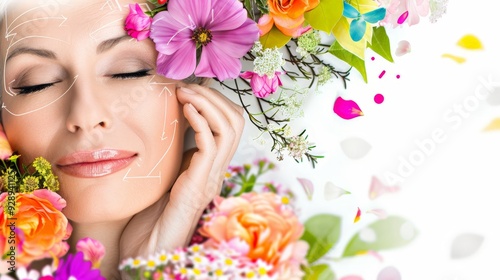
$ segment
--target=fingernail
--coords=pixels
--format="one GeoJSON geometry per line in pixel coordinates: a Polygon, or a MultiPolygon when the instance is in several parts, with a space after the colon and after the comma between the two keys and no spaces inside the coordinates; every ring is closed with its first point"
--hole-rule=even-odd
{"type": "Polygon", "coordinates": [[[195,93],[196,95],[196,92],[190,89],[184,87],[180,87],[179,89],[188,94],[194,95],[195,93]]]}

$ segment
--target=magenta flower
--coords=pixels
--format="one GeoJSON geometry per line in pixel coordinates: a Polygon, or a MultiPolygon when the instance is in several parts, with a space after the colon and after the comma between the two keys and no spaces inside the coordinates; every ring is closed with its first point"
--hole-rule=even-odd
{"type": "Polygon", "coordinates": [[[152,18],[145,14],[142,10],[138,3],[133,4],[129,4],[129,13],[125,21],[125,29],[128,35],[140,41],[149,37],[150,33],[150,29],[152,21],[152,18]]]}
{"type": "Polygon", "coordinates": [[[240,60],[250,49],[259,37],[259,31],[255,22],[247,17],[247,13],[240,1],[236,0],[170,0],[168,4],[168,11],[160,12],[154,17],[150,36],[154,41],[159,54],[157,60],[157,72],[169,78],[180,80],[188,77],[193,74],[200,77],[217,77],[220,81],[230,78],[236,78],[242,68],[240,60]],[[197,65],[197,48],[201,48],[201,56],[197,65]]]}
{"type": "Polygon", "coordinates": [[[75,254],[68,254],[65,258],[61,260],[55,273],[54,280],[63,280],[72,279],[69,277],[73,277],[73,279],[84,280],[105,280],[105,278],[101,276],[100,271],[96,269],[92,269],[91,266],[92,266],[91,262],[84,260],[84,256],[82,252],[78,252],[75,254]]]}
{"type": "Polygon", "coordinates": [[[255,72],[247,71],[239,75],[240,77],[246,79],[250,79],[250,84],[253,92],[256,97],[262,98],[266,97],[271,94],[277,91],[278,86],[282,86],[281,80],[279,78],[280,72],[275,72],[275,75],[271,78],[266,75],[261,76],[255,72]]]}
{"type": "Polygon", "coordinates": [[[339,97],[335,100],[333,111],[342,118],[345,119],[351,119],[356,117],[363,116],[363,113],[357,103],[351,100],[344,100],[343,98],[339,97]]]}

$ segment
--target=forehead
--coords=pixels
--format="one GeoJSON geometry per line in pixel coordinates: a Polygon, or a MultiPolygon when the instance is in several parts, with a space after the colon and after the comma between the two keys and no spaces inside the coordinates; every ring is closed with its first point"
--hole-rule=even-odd
{"type": "Polygon", "coordinates": [[[131,3],[142,3],[146,9],[146,0],[142,1],[122,0],[87,0],[83,1],[67,0],[8,0],[9,4],[2,12],[2,22],[0,31],[3,38],[9,39],[15,37],[19,38],[33,36],[57,35],[57,37],[68,36],[85,33],[94,38],[107,29],[112,27],[117,28],[123,28],[123,19],[127,15],[129,10],[128,5],[131,3]]]}

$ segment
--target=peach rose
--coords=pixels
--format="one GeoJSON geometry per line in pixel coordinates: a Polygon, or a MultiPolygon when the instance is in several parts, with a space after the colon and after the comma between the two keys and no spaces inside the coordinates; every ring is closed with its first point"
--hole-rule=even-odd
{"type": "Polygon", "coordinates": [[[304,20],[304,13],[313,9],[319,4],[319,0],[268,0],[269,14],[262,16],[259,20],[258,24],[261,34],[261,36],[269,32],[273,25],[273,24],[284,34],[296,38],[309,29],[303,27],[304,20]]]}
{"type": "Polygon", "coordinates": [[[249,245],[247,257],[253,261],[260,259],[273,266],[271,274],[280,276],[284,274],[290,277],[301,277],[300,265],[306,263],[305,256],[309,244],[299,240],[304,230],[302,225],[292,210],[284,207],[278,195],[271,193],[247,193],[237,197],[231,197],[226,199],[219,197],[214,200],[215,207],[210,218],[200,230],[201,234],[209,238],[206,244],[217,248],[219,244],[235,238],[243,240],[249,245]]]}
{"type": "Polygon", "coordinates": [[[60,197],[57,193],[45,189],[35,190],[32,194],[20,193],[16,194],[16,199],[18,206],[18,210],[10,220],[4,211],[4,207],[8,199],[8,193],[3,192],[0,196],[0,243],[2,254],[9,253],[11,246],[16,245],[15,257],[16,265],[20,267],[27,266],[30,262],[44,258],[61,257],[67,253],[69,246],[65,241],[69,238],[72,228],[67,219],[61,211],[66,205],[66,201],[60,197]]]}
{"type": "Polygon", "coordinates": [[[2,126],[0,123],[0,159],[5,160],[9,158],[12,154],[12,150],[6,136],[2,126]]]}

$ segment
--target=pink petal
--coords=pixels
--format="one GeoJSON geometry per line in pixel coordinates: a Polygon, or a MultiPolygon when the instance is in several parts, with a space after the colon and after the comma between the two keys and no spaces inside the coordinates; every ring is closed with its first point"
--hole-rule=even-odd
{"type": "Polygon", "coordinates": [[[359,207],[358,206],[357,212],[355,217],[354,222],[355,223],[359,222],[361,215],[361,211],[359,207]]]}
{"type": "Polygon", "coordinates": [[[355,118],[361,116],[363,116],[363,113],[357,103],[351,100],[345,100],[341,97],[338,97],[335,102],[334,105],[334,109],[333,107],[334,112],[342,118],[345,119],[350,119],[355,118]]]}
{"type": "Polygon", "coordinates": [[[302,186],[309,200],[311,200],[314,192],[314,188],[313,184],[310,180],[303,178],[297,178],[297,179],[302,186]]]}
{"type": "Polygon", "coordinates": [[[195,71],[195,75],[199,77],[217,77],[221,81],[230,78],[232,79],[238,77],[239,74],[242,67],[239,58],[234,58],[227,54],[221,51],[220,43],[213,41],[211,43],[204,47],[202,52],[200,61],[195,71]]]}
{"type": "Polygon", "coordinates": [[[168,6],[168,13],[170,13],[172,17],[184,27],[192,26],[194,24],[197,26],[202,26],[206,22],[210,15],[211,9],[211,4],[212,0],[196,1],[192,1],[189,0],[185,1],[169,1],[168,6]]]}
{"type": "Polygon", "coordinates": [[[368,211],[365,213],[370,213],[376,215],[379,219],[383,219],[387,218],[388,215],[386,211],[382,209],[373,209],[368,211]]]}
{"type": "Polygon", "coordinates": [[[214,31],[229,30],[238,29],[243,23],[248,22],[252,22],[256,27],[256,23],[249,19],[247,15],[247,11],[243,7],[242,3],[240,1],[228,0],[218,0],[213,2],[213,6],[214,14],[213,21],[206,26],[209,30],[214,31]]]}
{"type": "Polygon", "coordinates": [[[246,54],[252,47],[254,43],[258,40],[259,36],[259,30],[255,24],[248,24],[246,23],[237,29],[228,31],[216,31],[212,32],[212,41],[208,46],[211,44],[216,43],[221,52],[223,52],[230,56],[237,58],[240,58],[246,54]]]}
{"type": "Polygon", "coordinates": [[[84,254],[84,259],[89,261],[92,262],[92,267],[97,268],[99,267],[100,263],[104,257],[105,253],[105,248],[99,241],[89,238],[84,238],[80,240],[79,240],[76,245],[76,249],[84,254]]]}
{"type": "Polygon", "coordinates": [[[403,40],[398,43],[398,46],[395,53],[397,57],[398,56],[401,56],[406,54],[410,52],[411,50],[411,46],[409,42],[405,40],[403,40]]]}
{"type": "Polygon", "coordinates": [[[397,23],[399,24],[403,24],[406,20],[408,16],[408,11],[406,11],[398,18],[397,23]]]}
{"type": "Polygon", "coordinates": [[[175,20],[169,12],[160,12],[154,17],[152,26],[150,36],[156,44],[156,50],[161,53],[168,55],[172,54],[182,47],[188,42],[192,41],[191,37],[192,35],[192,31],[181,23],[175,20]]]}
{"type": "Polygon", "coordinates": [[[60,211],[65,207],[66,207],[66,202],[60,195],[55,192],[51,191],[47,189],[38,189],[40,190],[36,190],[32,193],[37,197],[42,198],[48,200],[56,209],[60,211]]]}
{"type": "Polygon", "coordinates": [[[392,193],[396,192],[400,190],[400,186],[387,186],[382,183],[379,179],[374,176],[373,175],[372,180],[370,185],[369,194],[369,198],[373,200],[374,199],[383,194],[388,193],[392,193]]]}
{"type": "Polygon", "coordinates": [[[157,72],[162,75],[169,78],[179,80],[185,79],[191,75],[195,69],[196,65],[196,56],[195,45],[193,41],[189,41],[181,48],[171,55],[166,55],[159,53],[157,60],[157,72]]]}
{"type": "Polygon", "coordinates": [[[400,272],[394,267],[392,265],[381,270],[377,277],[377,280],[402,280],[400,272]]]}

